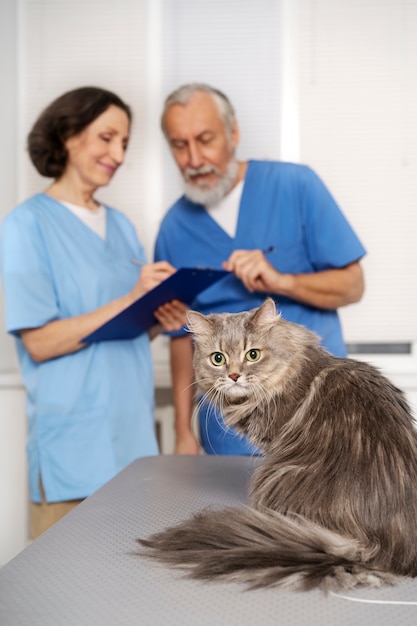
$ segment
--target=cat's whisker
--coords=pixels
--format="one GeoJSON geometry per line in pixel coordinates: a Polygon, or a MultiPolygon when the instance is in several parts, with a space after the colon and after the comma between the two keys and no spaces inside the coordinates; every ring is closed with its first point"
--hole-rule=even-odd
{"type": "Polygon", "coordinates": [[[223,394],[222,389],[213,386],[199,398],[198,405],[198,410],[204,405],[206,405],[206,409],[205,414],[206,418],[204,427],[207,440],[214,453],[215,449],[210,440],[210,421],[212,418],[216,420],[223,431],[227,433],[227,429],[222,421],[219,421],[219,410],[223,411],[223,394]]]}
{"type": "Polygon", "coordinates": [[[267,420],[267,430],[272,425],[276,414],[278,410],[275,403],[275,395],[272,389],[269,389],[266,385],[261,383],[256,388],[256,399],[261,411],[264,413],[267,420]]]}
{"type": "Polygon", "coordinates": [[[181,394],[193,387],[195,387],[197,391],[199,387],[199,386],[205,382],[205,381],[209,381],[212,379],[208,378],[203,378],[205,379],[195,380],[191,383],[183,388],[181,392],[181,394]]]}
{"type": "MultiPolygon", "coordinates": [[[[192,411],[191,420],[191,424],[192,432],[199,435],[199,440],[200,438],[199,427],[199,423],[198,414],[199,414],[197,405],[195,405],[192,411]]],[[[199,441],[199,442],[201,446],[201,441],[199,441]]]]}
{"type": "Polygon", "coordinates": [[[215,388],[214,391],[213,397],[210,402],[210,410],[214,417],[217,422],[224,432],[227,432],[227,429],[224,424],[223,419],[219,419],[219,413],[223,413],[224,409],[224,394],[221,388],[215,388]]]}
{"type": "Polygon", "coordinates": [[[275,416],[276,408],[274,412],[274,403],[271,408],[271,401],[273,401],[274,397],[272,390],[270,390],[264,385],[259,386],[259,392],[261,409],[265,414],[267,418],[267,426],[268,430],[272,424],[275,416]]]}
{"type": "MultiPolygon", "coordinates": [[[[223,402],[222,398],[215,400],[214,399],[221,391],[213,386],[202,395],[197,398],[191,417],[191,423],[193,427],[193,431],[199,430],[202,426],[200,423],[199,416],[200,410],[203,405],[207,405],[206,420],[204,426],[207,440],[214,451],[214,448],[211,444],[210,439],[209,418],[211,414],[214,414],[214,418],[218,421],[218,411],[217,406],[220,406],[221,411],[223,407],[223,402]]],[[[212,382],[210,377],[201,378],[192,382],[191,384],[184,388],[183,392],[191,387],[195,387],[197,389],[203,386],[208,382],[212,382]]],[[[227,430],[222,422],[221,426],[226,432],[227,430]]]]}
{"type": "Polygon", "coordinates": [[[204,398],[200,404],[200,406],[203,404],[207,404],[207,409],[205,413],[205,424],[204,424],[206,440],[207,440],[208,444],[214,453],[216,454],[215,448],[212,444],[210,436],[210,418],[213,412],[217,420],[216,406],[211,399],[211,394],[207,393],[204,398]],[[209,397],[208,401],[204,401],[209,397]]]}
{"type": "MultiPolygon", "coordinates": [[[[195,401],[191,416],[191,422],[192,432],[197,433],[201,436],[200,431],[200,425],[199,414],[201,407],[205,404],[211,393],[211,389],[210,389],[204,393],[205,394],[198,396],[196,392],[196,401],[195,401]]],[[[181,393],[183,393],[190,388],[195,387],[197,392],[201,385],[212,380],[208,377],[195,380],[183,389],[181,393]]],[[[206,427],[207,432],[206,436],[208,437],[208,431],[206,427]]]]}

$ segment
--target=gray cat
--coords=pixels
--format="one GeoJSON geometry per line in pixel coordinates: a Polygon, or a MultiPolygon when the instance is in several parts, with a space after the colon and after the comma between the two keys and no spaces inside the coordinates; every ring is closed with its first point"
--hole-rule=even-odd
{"type": "Polygon", "coordinates": [[[201,391],[223,411],[227,425],[248,436],[253,443],[265,451],[265,462],[257,469],[250,488],[251,507],[203,511],[175,527],[138,541],[149,549],[145,553],[173,566],[183,566],[195,578],[247,582],[251,588],[279,585],[294,589],[346,589],[361,585],[376,586],[395,583],[397,576],[417,576],[417,439],[409,409],[402,393],[369,364],[332,356],[320,346],[316,334],[277,316],[273,299],[267,299],[259,309],[236,314],[214,314],[206,317],[196,312],[189,312],[189,326],[195,341],[194,367],[201,391]]]}

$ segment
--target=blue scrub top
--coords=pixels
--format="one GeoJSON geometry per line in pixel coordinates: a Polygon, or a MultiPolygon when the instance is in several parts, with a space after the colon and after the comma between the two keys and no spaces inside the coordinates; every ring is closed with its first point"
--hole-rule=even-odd
{"type": "MultiPolygon", "coordinates": [[[[194,204],[183,196],[170,209],[162,222],[155,246],[155,260],[166,259],[177,267],[199,265],[219,268],[235,249],[264,249],[274,245],[275,251],[268,255],[268,261],[283,273],[311,273],[344,266],[360,259],[366,251],[333,198],[318,176],[309,167],[290,163],[249,161],[241,199],[236,235],[234,239],[225,232],[201,205],[194,204]]],[[[345,356],[346,352],[337,311],[315,308],[275,294],[250,293],[238,279],[231,275],[201,293],[191,306],[205,314],[216,312],[238,312],[258,307],[268,294],[274,298],[284,319],[307,326],[321,337],[323,346],[337,356],[345,356]]]]}
{"type": "Polygon", "coordinates": [[[39,479],[40,475],[48,502],[85,498],[101,486],[137,457],[158,454],[153,415],[154,406],[152,360],[149,339],[146,333],[133,340],[95,343],[75,353],[37,364],[32,360],[18,335],[19,329],[40,327],[53,320],[76,316],[93,310],[130,291],[138,277],[138,268],[130,262],[133,257],[145,261],[144,252],[130,221],[118,211],[106,206],[106,238],[102,239],[63,205],[45,194],[37,194],[20,205],[5,218],[0,229],[0,254],[5,303],[6,327],[15,337],[27,397],[29,481],[31,501],[40,502],[39,479]]]}
{"type": "MultiPolygon", "coordinates": [[[[183,196],[173,205],[164,218],[156,241],[155,260],[166,259],[177,267],[199,265],[219,268],[235,249],[265,249],[273,245],[275,250],[267,259],[281,272],[294,274],[314,272],[343,267],[363,257],[365,249],[333,198],[319,177],[308,166],[272,161],[249,161],[241,198],[236,235],[233,239],[225,232],[201,205],[195,204],[183,196]]],[[[216,312],[239,312],[260,306],[267,295],[273,297],[284,319],[306,326],[318,334],[324,347],[337,356],[347,356],[337,310],[327,310],[309,306],[276,294],[250,293],[238,279],[231,275],[201,293],[192,304],[193,308],[205,314],[216,312]]],[[[208,442],[206,452],[225,453],[222,446],[208,442]]],[[[211,430],[202,423],[202,436],[211,430]]],[[[224,442],[224,431],[218,431],[219,439],[224,442]]],[[[226,449],[239,450],[233,442],[226,449]]]]}

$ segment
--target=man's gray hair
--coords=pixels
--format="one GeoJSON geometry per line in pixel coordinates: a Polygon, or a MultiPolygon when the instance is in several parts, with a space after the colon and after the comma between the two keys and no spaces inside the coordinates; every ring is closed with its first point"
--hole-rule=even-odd
{"type": "Polygon", "coordinates": [[[191,83],[183,85],[168,95],[164,103],[164,107],[161,117],[161,125],[164,135],[167,137],[165,125],[165,116],[168,109],[175,104],[180,104],[184,105],[188,103],[196,93],[203,92],[210,94],[217,106],[228,137],[230,138],[233,129],[236,123],[236,118],[234,109],[231,103],[225,94],[219,90],[203,83],[191,83]]]}

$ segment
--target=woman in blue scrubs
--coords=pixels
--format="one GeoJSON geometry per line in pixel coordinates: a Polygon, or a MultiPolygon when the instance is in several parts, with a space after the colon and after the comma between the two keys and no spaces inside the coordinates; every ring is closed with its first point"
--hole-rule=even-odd
{"type": "MultiPolygon", "coordinates": [[[[133,340],[99,342],[88,345],[81,340],[175,271],[168,262],[148,264],[132,223],[120,212],[99,202],[95,194],[100,187],[108,185],[123,162],[129,138],[132,111],[117,95],[99,88],[85,87],[66,93],[50,104],[36,121],[28,137],[29,156],[39,173],[53,180],[46,190],[24,201],[5,218],[0,230],[1,262],[7,330],[15,336],[23,380],[27,391],[28,454],[32,536],[36,537],[81,500],[92,493],[136,458],[158,453],[153,417],[154,391],[150,337],[145,333],[133,340]],[[144,264],[141,270],[131,262],[133,258],[144,264]]],[[[160,324],[151,333],[179,328],[185,323],[184,306],[173,301],[154,313],[160,324]]]]}

